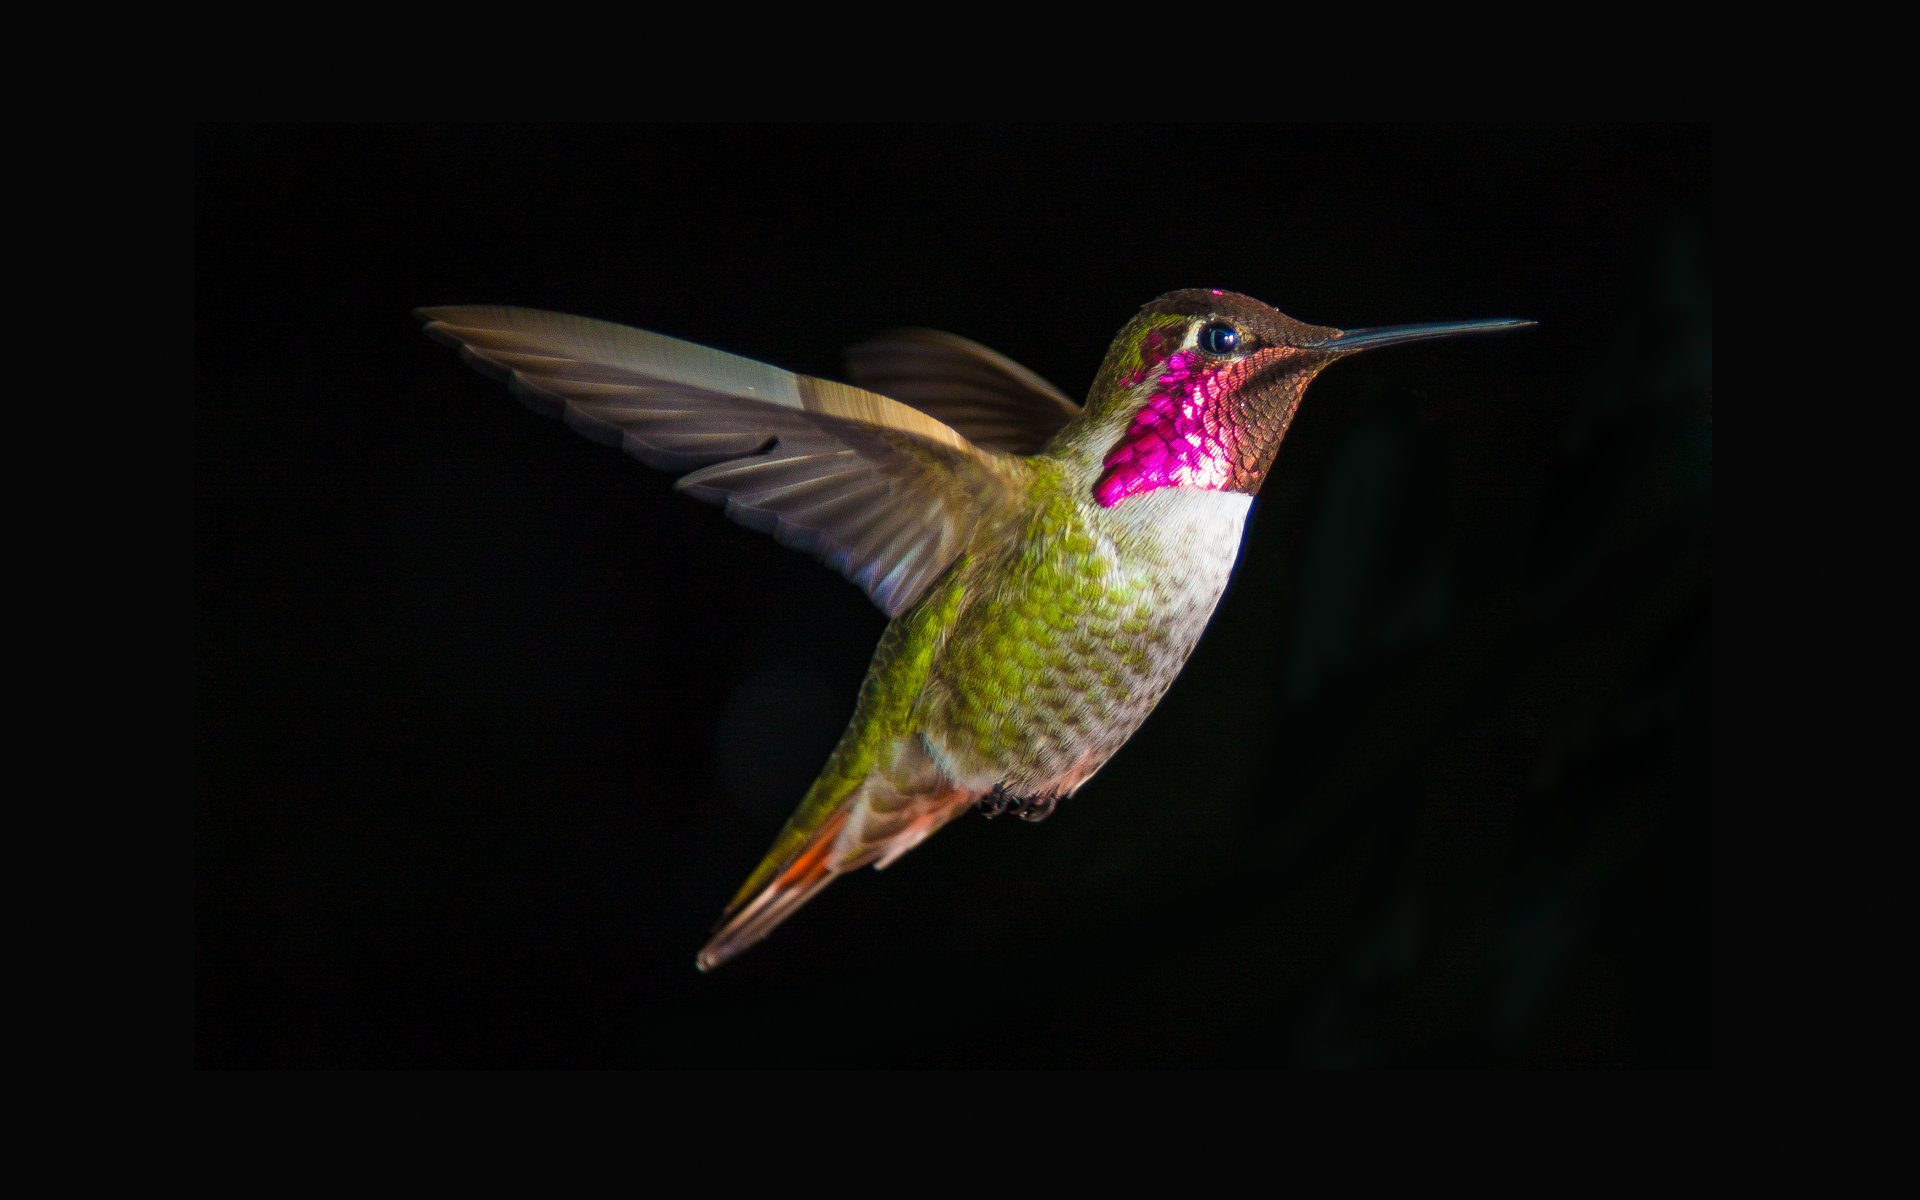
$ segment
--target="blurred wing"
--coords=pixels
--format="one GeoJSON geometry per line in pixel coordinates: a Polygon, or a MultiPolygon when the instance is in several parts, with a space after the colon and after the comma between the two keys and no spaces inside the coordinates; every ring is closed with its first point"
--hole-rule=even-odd
{"type": "Polygon", "coordinates": [[[860,386],[893,398],[933,416],[978,445],[1018,455],[1036,454],[1081,409],[1046,380],[1002,355],[957,335],[924,329],[904,329],[887,333],[847,350],[849,374],[860,386]]]}
{"type": "Polygon", "coordinates": [[[890,617],[905,611],[957,555],[974,528],[1011,509],[1023,463],[1006,455],[980,449],[936,419],[885,397],[638,329],[569,315],[511,307],[463,306],[417,309],[429,335],[460,347],[464,358],[492,374],[507,376],[523,400],[589,436],[622,447],[648,464],[677,472],[698,467],[679,481],[681,490],[724,506],[732,518],[818,556],[864,589],[890,617]]]}

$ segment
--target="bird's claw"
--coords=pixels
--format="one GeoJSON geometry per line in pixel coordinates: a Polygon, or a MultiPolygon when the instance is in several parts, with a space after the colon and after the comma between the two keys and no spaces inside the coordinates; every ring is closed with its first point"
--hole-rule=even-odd
{"type": "Polygon", "coordinates": [[[979,801],[979,807],[983,816],[991,819],[1010,812],[1027,822],[1037,822],[1045,819],[1053,813],[1057,803],[1057,796],[1049,795],[1020,796],[1010,793],[1001,786],[997,786],[979,801]]]}

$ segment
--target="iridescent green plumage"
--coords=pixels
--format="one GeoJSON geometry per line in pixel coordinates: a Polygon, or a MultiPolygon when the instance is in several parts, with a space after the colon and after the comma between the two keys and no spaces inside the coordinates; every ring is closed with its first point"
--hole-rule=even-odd
{"type": "Polygon", "coordinates": [[[1300,324],[1249,298],[1211,290],[1162,296],[1127,324],[1108,353],[1084,410],[1018,364],[953,335],[903,330],[857,348],[850,361],[857,381],[895,394],[813,379],[691,344],[603,322],[515,308],[426,308],[427,330],[510,382],[532,404],[655,465],[685,471],[682,488],[842,570],[893,617],[877,649],[849,726],[814,785],[734,900],[698,963],[708,969],[754,944],[836,876],[865,865],[886,866],[956,816],[981,803],[1038,819],[1082,786],[1134,732],[1178,675],[1226,586],[1249,506],[1308,381],[1351,349],[1517,324],[1511,322],[1354,333],[1300,324]]]}

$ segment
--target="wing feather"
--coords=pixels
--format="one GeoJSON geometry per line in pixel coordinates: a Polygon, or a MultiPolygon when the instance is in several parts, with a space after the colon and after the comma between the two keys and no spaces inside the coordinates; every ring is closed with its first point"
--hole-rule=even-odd
{"type": "Polygon", "coordinates": [[[898,329],[848,349],[848,373],[863,387],[904,402],[940,420],[976,444],[1016,455],[1034,454],[1081,411],[1064,393],[1030,370],[981,345],[949,333],[924,329],[898,329]]]}
{"type": "Polygon", "coordinates": [[[1011,512],[1026,465],[1006,452],[976,445],[936,416],[871,391],[796,374],[742,357],[630,327],[568,315],[509,307],[460,306],[418,309],[429,335],[459,347],[463,357],[488,374],[506,378],[524,401],[593,439],[620,446],[649,465],[687,473],[677,485],[693,496],[724,505],[730,517],[816,555],[861,586],[890,617],[904,612],[957,556],[974,530],[1011,512]]]}

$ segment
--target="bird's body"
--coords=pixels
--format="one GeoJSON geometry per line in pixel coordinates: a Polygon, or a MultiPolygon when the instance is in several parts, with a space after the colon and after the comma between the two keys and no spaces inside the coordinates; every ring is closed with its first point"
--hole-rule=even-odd
{"type": "Polygon", "coordinates": [[[1086,782],[1133,734],[1183,667],[1224,589],[1237,554],[1249,496],[1172,489],[1117,512],[1077,502],[1054,471],[1039,467],[1035,488],[1055,495],[1019,528],[969,548],[922,602],[890,623],[879,644],[851,721],[827,766],[735,904],[746,904],[778,877],[788,882],[763,898],[776,921],[836,874],[868,864],[884,866],[983,799],[1037,820],[1086,782]],[[814,839],[832,840],[833,856],[778,873],[814,839]]]}
{"type": "Polygon", "coordinates": [[[1352,333],[1301,324],[1243,296],[1201,290],[1168,294],[1141,311],[1117,337],[1083,410],[1016,364],[954,336],[909,330],[860,346],[850,358],[855,378],[875,391],[818,381],[639,330],[517,308],[422,309],[434,334],[461,345],[480,366],[509,372],[526,398],[660,466],[695,469],[679,486],[836,565],[891,615],[841,742],[698,959],[708,969],[758,941],[836,876],[866,865],[884,867],[970,807],[1039,819],[1080,788],[1133,734],[1184,666],[1227,585],[1250,504],[1307,384],[1321,368],[1352,349],[1519,324],[1480,323],[1352,333]]]}

